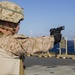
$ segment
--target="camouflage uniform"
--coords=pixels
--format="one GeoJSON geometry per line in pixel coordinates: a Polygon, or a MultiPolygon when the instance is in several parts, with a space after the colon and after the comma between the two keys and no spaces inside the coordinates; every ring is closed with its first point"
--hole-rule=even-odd
{"type": "Polygon", "coordinates": [[[24,19],[23,11],[21,7],[16,4],[15,4],[11,2],[6,1],[2,1],[1,3],[0,1],[0,43],[1,41],[0,46],[0,75],[24,75],[23,64],[21,62],[23,61],[18,59],[20,58],[14,54],[12,54],[19,51],[16,51],[17,50],[21,50],[22,49],[21,46],[17,41],[17,40],[14,39],[12,35],[9,35],[8,37],[7,32],[13,33],[11,34],[15,34],[16,29],[16,25],[22,20],[24,19]],[[9,22],[11,25],[9,26],[13,25],[15,27],[11,28],[5,25],[5,24],[9,22]],[[10,50],[16,50],[15,51],[12,51],[10,50]]]}
{"type": "MultiPolygon", "coordinates": [[[[21,36],[17,36],[21,38],[20,39],[16,38],[16,40],[14,36],[16,35],[12,36],[11,35],[9,36],[5,36],[1,37],[0,42],[1,40],[0,47],[6,51],[7,52],[9,53],[7,54],[16,55],[20,55],[21,53],[25,53],[32,54],[36,52],[43,51],[45,52],[48,51],[48,50],[53,48],[54,42],[54,38],[49,36],[40,37],[34,38],[29,38],[19,35],[21,36]]],[[[10,2],[4,1],[5,2],[0,2],[0,12],[1,16],[0,14],[0,20],[9,21],[10,22],[17,23],[21,20],[24,19],[23,11],[19,6],[15,4],[10,2]]],[[[5,28],[6,30],[6,27],[5,28]]]]}
{"type": "Polygon", "coordinates": [[[20,56],[20,54],[25,54],[25,53],[29,54],[33,54],[37,52],[45,52],[53,48],[54,44],[54,38],[49,36],[40,37],[34,38],[21,37],[23,36],[20,37],[20,34],[19,37],[15,37],[15,35],[13,36],[10,35],[10,36],[5,37],[7,36],[3,36],[0,40],[1,42],[0,43],[0,47],[5,50],[6,50],[6,52],[10,55],[16,55],[20,56]],[[4,38],[6,37],[6,39],[4,38]],[[1,41],[2,40],[4,41],[1,41]],[[4,44],[4,42],[5,42],[5,43],[4,44]],[[11,43],[10,44],[10,42],[11,42],[11,43]]]}
{"type": "MultiPolygon", "coordinates": [[[[54,45],[54,37],[51,36],[51,37],[50,36],[38,37],[37,38],[30,38],[30,37],[26,37],[22,35],[15,34],[15,32],[14,29],[12,30],[7,27],[3,25],[0,25],[0,28],[11,31],[13,33],[14,32],[15,35],[9,35],[9,36],[2,34],[2,36],[0,37],[0,53],[1,53],[0,57],[3,57],[1,61],[2,61],[2,60],[5,62],[7,62],[7,64],[9,64],[8,61],[6,61],[6,57],[10,57],[10,58],[13,58],[14,61],[16,61],[17,59],[15,60],[15,58],[16,56],[20,56],[21,54],[25,54],[26,52],[27,54],[34,54],[35,52],[39,52],[39,51],[45,52],[53,48],[54,45]],[[5,59],[4,61],[3,59],[5,59]]],[[[23,10],[19,6],[11,2],[7,2],[8,1],[0,2],[0,20],[4,21],[14,23],[15,25],[20,22],[20,21],[24,19],[23,10]]],[[[19,75],[19,74],[15,73],[15,68],[14,71],[12,73],[16,75],[19,75]]],[[[3,73],[1,73],[3,71],[4,68],[0,71],[1,74],[4,74],[4,72],[3,73]]],[[[9,72],[8,73],[6,72],[7,74],[10,72],[9,69],[8,69],[9,72]]],[[[7,60],[9,60],[9,58],[7,58],[7,60]]],[[[0,64],[3,64],[3,62],[1,63],[0,64]]],[[[3,24],[3,23],[0,23],[0,24],[3,24]]],[[[12,62],[9,62],[13,64],[12,62]]],[[[22,73],[21,75],[23,75],[22,73]]],[[[10,59],[11,60],[11,59],[10,59]]],[[[6,65],[5,65],[6,66],[6,65]]],[[[1,68],[0,68],[1,69],[1,68]]]]}

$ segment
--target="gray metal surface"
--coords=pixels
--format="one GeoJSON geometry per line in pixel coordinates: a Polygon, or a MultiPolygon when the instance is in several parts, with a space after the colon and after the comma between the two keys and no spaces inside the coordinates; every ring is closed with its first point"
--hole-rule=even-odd
{"type": "Polygon", "coordinates": [[[49,58],[45,58],[41,57],[42,58],[36,57],[26,57],[25,63],[26,67],[25,71],[25,75],[75,75],[75,60],[69,59],[64,59],[60,58],[58,59],[54,57],[49,58]]]}

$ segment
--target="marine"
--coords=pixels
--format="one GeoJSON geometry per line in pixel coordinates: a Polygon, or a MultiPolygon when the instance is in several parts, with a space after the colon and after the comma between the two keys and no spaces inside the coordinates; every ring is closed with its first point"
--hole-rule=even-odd
{"type": "Polygon", "coordinates": [[[23,9],[19,6],[16,4],[12,2],[5,1],[1,1],[3,2],[0,2],[0,75],[24,75],[24,72],[22,60],[20,60],[20,55],[17,55],[22,53],[17,52],[20,50],[21,52],[22,48],[18,41],[12,36],[16,34],[17,34],[20,26],[20,20],[21,22],[24,18],[23,9]],[[16,50],[17,53],[15,53],[16,50]]]}
{"type": "Polygon", "coordinates": [[[62,33],[61,35],[61,30],[64,30],[64,26],[58,27],[59,28],[54,28],[50,30],[50,36],[46,36],[38,37],[35,38],[29,37],[19,34],[18,33],[20,27],[20,23],[23,19],[24,21],[24,16],[23,9],[19,6],[16,4],[12,2],[5,1],[1,1],[3,2],[0,2],[0,75],[24,75],[24,71],[23,66],[24,56],[27,54],[33,54],[37,52],[45,52],[52,49],[53,48],[55,44],[59,43],[61,41],[62,33]]]}

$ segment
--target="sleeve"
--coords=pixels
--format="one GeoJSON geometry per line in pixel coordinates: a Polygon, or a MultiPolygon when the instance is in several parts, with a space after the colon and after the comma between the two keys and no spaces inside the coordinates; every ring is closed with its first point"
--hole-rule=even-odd
{"type": "Polygon", "coordinates": [[[22,44],[23,49],[24,47],[25,52],[29,54],[33,54],[37,52],[45,52],[52,49],[54,46],[54,38],[49,36],[44,36],[46,37],[40,37],[32,38],[28,38],[20,40],[22,44]]]}

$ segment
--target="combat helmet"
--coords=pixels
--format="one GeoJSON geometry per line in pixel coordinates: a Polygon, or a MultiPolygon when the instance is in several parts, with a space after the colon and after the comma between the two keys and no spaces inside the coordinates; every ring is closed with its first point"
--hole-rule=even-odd
{"type": "Polygon", "coordinates": [[[24,19],[23,9],[19,6],[16,4],[12,2],[5,1],[1,1],[3,2],[0,2],[0,20],[7,21],[15,23],[18,23],[19,21],[24,19]]]}
{"type": "Polygon", "coordinates": [[[23,9],[18,5],[12,2],[7,1],[4,1],[0,2],[0,33],[1,35],[5,34],[8,35],[8,31],[12,33],[10,34],[14,34],[17,33],[18,29],[19,29],[19,25],[20,21],[24,19],[23,9]]]}

